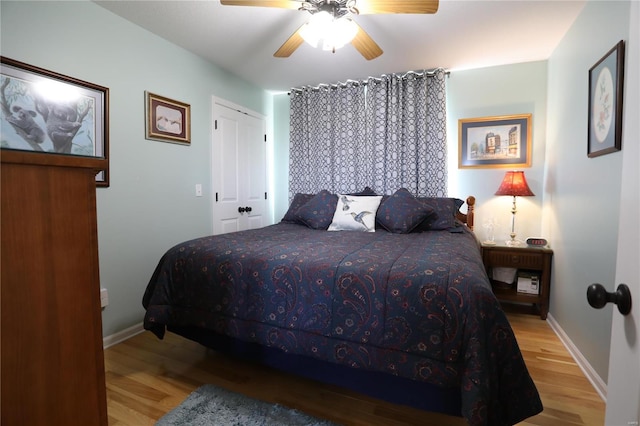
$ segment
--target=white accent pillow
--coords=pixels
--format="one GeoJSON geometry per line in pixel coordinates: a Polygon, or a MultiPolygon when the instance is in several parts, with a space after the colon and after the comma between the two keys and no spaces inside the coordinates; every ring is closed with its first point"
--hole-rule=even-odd
{"type": "Polygon", "coordinates": [[[343,194],[337,194],[338,201],[332,222],[328,229],[329,231],[348,230],[352,230],[366,232],[375,232],[375,227],[376,213],[381,201],[382,196],[355,196],[343,194]]]}

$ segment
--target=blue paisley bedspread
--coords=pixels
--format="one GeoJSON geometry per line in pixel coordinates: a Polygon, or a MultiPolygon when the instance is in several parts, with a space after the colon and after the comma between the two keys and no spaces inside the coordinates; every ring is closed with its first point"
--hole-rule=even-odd
{"type": "Polygon", "coordinates": [[[161,338],[167,325],[196,326],[239,339],[355,368],[386,373],[445,387],[461,388],[463,415],[470,424],[513,424],[543,410],[538,393],[528,373],[512,330],[492,291],[484,269],[477,241],[472,233],[460,227],[459,232],[437,231],[403,234],[385,232],[317,231],[301,225],[281,223],[260,229],[199,238],[176,245],[162,257],[145,292],[142,305],[147,309],[143,326],[161,338]]]}

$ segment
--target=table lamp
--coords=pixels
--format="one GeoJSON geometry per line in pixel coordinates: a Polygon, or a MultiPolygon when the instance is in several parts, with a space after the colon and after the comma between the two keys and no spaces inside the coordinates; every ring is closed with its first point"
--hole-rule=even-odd
{"type": "Polygon", "coordinates": [[[516,240],[515,226],[516,204],[516,196],[533,196],[535,195],[530,189],[528,185],[523,171],[507,171],[495,195],[506,196],[513,196],[513,203],[511,211],[512,215],[510,240],[505,243],[510,246],[515,246],[521,244],[520,240],[516,240]]]}

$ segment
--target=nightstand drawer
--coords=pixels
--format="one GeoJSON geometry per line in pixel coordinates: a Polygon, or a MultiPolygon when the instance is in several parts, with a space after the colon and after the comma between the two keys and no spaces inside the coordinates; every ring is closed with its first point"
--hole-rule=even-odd
{"type": "Polygon", "coordinates": [[[538,253],[525,253],[505,251],[491,251],[488,256],[488,264],[492,266],[503,266],[507,265],[514,268],[535,269],[542,269],[544,260],[542,255],[538,253]]]}

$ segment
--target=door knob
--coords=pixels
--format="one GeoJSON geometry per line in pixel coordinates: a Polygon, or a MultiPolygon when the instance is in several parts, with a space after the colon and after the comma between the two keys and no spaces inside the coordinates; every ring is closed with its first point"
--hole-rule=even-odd
{"type": "Polygon", "coordinates": [[[244,207],[239,207],[238,210],[239,213],[244,213],[246,210],[246,208],[244,207]]]}
{"type": "Polygon", "coordinates": [[[587,288],[587,298],[590,305],[595,308],[599,309],[604,307],[609,302],[616,304],[620,313],[623,315],[628,315],[631,310],[631,293],[629,287],[625,284],[619,284],[617,288],[616,292],[607,292],[604,286],[595,282],[587,288]]]}
{"type": "Polygon", "coordinates": [[[247,212],[251,212],[252,210],[252,208],[248,206],[246,208],[245,206],[245,211],[247,212]]]}

